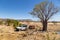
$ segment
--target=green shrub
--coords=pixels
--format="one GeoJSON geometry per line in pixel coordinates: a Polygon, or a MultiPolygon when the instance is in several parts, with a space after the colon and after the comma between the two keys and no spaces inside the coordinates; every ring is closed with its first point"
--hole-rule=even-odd
{"type": "Polygon", "coordinates": [[[10,26],[11,22],[10,18],[9,20],[8,18],[6,21],[7,26],[10,26]]]}
{"type": "Polygon", "coordinates": [[[20,22],[18,26],[21,26],[22,24],[20,22]]]}
{"type": "Polygon", "coordinates": [[[15,28],[18,26],[19,26],[19,21],[15,20],[13,22],[14,29],[15,28]]]}
{"type": "Polygon", "coordinates": [[[3,23],[3,21],[0,21],[0,25],[4,24],[3,23]]]}

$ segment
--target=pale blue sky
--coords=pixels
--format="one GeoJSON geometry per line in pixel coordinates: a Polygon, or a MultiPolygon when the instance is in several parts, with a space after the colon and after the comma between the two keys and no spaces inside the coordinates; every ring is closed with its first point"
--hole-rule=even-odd
{"type": "MultiPolygon", "coordinates": [[[[38,20],[38,18],[35,18],[28,13],[31,12],[36,4],[40,3],[41,2],[45,0],[0,0],[0,18],[4,18],[17,19],[27,19],[38,20]]],[[[55,15],[55,16],[50,19],[50,20],[59,21],[60,21],[60,11],[59,13],[55,15]]],[[[60,6],[60,0],[52,0],[52,1],[56,6],[60,6]]],[[[49,0],[49,1],[50,1],[51,0],[49,0]]]]}

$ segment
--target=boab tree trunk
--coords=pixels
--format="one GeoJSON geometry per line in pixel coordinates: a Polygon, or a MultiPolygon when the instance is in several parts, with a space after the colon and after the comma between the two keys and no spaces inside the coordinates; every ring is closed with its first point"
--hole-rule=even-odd
{"type": "Polygon", "coordinates": [[[42,22],[43,27],[42,31],[47,31],[47,20],[46,20],[42,22]]]}

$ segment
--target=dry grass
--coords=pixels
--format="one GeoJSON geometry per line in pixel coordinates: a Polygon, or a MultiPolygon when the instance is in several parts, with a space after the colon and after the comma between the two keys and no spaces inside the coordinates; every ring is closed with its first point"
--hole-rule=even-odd
{"type": "Polygon", "coordinates": [[[29,35],[26,31],[21,31],[19,32],[6,33],[0,33],[0,40],[60,40],[60,34],[56,34],[55,32],[35,32],[29,35]]]}
{"type": "MultiPolygon", "coordinates": [[[[43,32],[37,31],[34,29],[35,30],[31,30],[23,31],[15,32],[12,26],[10,26],[0,25],[0,40],[60,40],[60,34],[58,34],[52,31],[50,32],[43,32]]],[[[59,24],[57,25],[48,24],[48,30],[60,30],[60,29],[59,25],[60,26],[59,24]]],[[[42,26],[39,26],[37,23],[38,27],[35,28],[39,30],[40,29],[41,29],[42,26]]]]}

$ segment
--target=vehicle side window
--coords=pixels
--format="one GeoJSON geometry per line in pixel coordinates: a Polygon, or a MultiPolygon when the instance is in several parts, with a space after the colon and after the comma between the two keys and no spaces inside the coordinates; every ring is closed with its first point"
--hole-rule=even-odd
{"type": "Polygon", "coordinates": [[[27,27],[27,25],[22,26],[25,27],[27,27]]]}
{"type": "Polygon", "coordinates": [[[27,27],[27,25],[22,25],[22,27],[27,27]]]}

